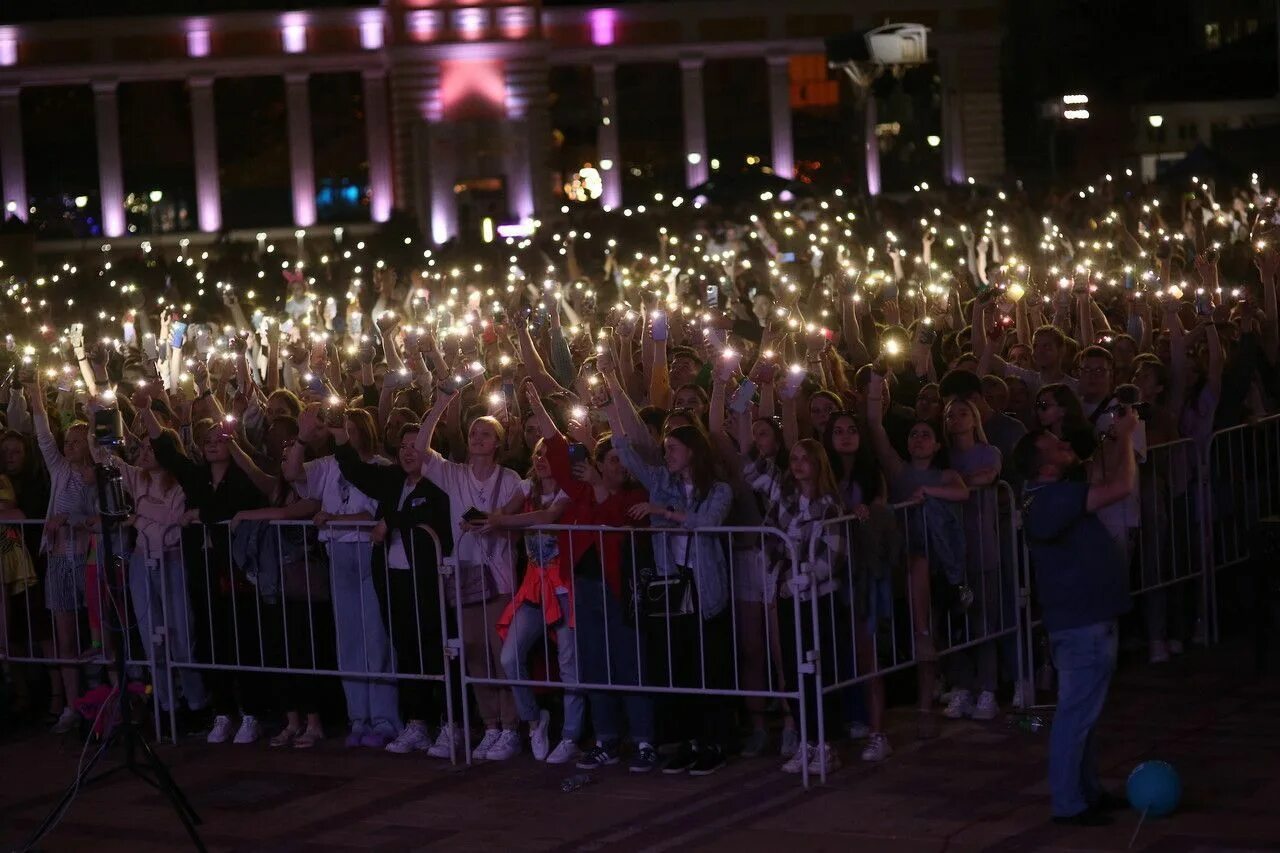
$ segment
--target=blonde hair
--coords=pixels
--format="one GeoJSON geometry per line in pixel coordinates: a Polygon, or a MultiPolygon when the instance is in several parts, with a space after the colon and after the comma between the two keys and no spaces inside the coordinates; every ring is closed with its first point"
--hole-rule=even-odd
{"type": "Polygon", "coordinates": [[[951,446],[951,432],[945,428],[945,421],[946,411],[954,406],[963,406],[969,409],[973,422],[973,436],[976,443],[983,444],[989,444],[983,428],[981,416],[975,403],[970,400],[956,397],[943,408],[944,427],[942,430],[943,440],[948,448],[951,446]]]}

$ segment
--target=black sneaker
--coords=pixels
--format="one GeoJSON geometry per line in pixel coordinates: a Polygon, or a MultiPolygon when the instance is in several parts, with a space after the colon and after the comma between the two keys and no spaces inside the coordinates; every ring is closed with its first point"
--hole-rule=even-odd
{"type": "Polygon", "coordinates": [[[1111,815],[1089,808],[1082,812],[1069,816],[1054,816],[1052,819],[1055,824],[1084,827],[1098,827],[1109,826],[1114,822],[1111,815]]]}
{"type": "Polygon", "coordinates": [[[687,772],[696,762],[698,753],[691,743],[682,743],[677,750],[663,763],[662,772],[668,775],[676,775],[687,772]]]}
{"type": "Polygon", "coordinates": [[[658,755],[655,749],[648,745],[640,747],[632,757],[629,766],[630,773],[649,773],[658,766],[658,755]]]}
{"type": "Polygon", "coordinates": [[[698,749],[696,759],[688,771],[689,776],[706,776],[711,775],[726,765],[726,760],[722,751],[716,747],[698,749]]]}
{"type": "Polygon", "coordinates": [[[576,768],[586,770],[596,770],[605,766],[617,764],[620,760],[617,747],[598,744],[586,752],[577,762],[576,768]]]}

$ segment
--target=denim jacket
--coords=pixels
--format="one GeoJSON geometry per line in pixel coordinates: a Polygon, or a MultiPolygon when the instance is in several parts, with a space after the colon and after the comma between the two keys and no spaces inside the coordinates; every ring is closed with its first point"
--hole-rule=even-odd
{"type": "MultiPolygon", "coordinates": [[[[655,528],[695,530],[704,527],[722,526],[727,518],[733,499],[732,490],[725,482],[716,481],[702,499],[688,499],[682,482],[662,466],[645,463],[627,438],[616,436],[613,445],[625,467],[648,490],[650,502],[674,508],[687,516],[681,526],[655,515],[650,521],[655,528]]],[[[695,557],[690,560],[702,616],[708,620],[723,611],[729,600],[726,557],[721,535],[706,534],[689,538],[695,557]]],[[[677,574],[677,569],[670,558],[670,548],[667,534],[655,534],[653,546],[656,572],[665,575],[677,574]]]]}

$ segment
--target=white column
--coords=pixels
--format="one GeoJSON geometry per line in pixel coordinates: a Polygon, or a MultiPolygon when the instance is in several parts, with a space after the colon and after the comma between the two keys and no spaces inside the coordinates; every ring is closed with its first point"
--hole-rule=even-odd
{"type": "Polygon", "coordinates": [[[457,235],[459,226],[457,200],[454,190],[458,166],[455,141],[456,127],[444,121],[440,71],[438,65],[427,70],[423,87],[425,98],[424,110],[426,145],[425,157],[419,156],[418,163],[425,163],[428,173],[427,185],[430,203],[430,234],[433,242],[440,244],[457,235]]]}
{"type": "Polygon", "coordinates": [[[956,89],[958,70],[954,51],[939,49],[938,63],[942,94],[941,109],[941,149],[943,176],[949,183],[963,184],[967,176],[964,159],[963,114],[961,108],[961,98],[956,89]]]}
{"type": "Polygon", "coordinates": [[[29,202],[26,189],[20,97],[20,90],[16,87],[0,89],[0,170],[3,174],[3,198],[0,202],[0,222],[10,214],[24,221],[28,220],[29,202]]]}
{"type": "Polygon", "coordinates": [[[125,233],[124,193],[118,111],[117,86],[116,81],[95,81],[92,85],[95,104],[95,118],[98,159],[101,207],[103,234],[108,237],[119,237],[125,233]]]}
{"type": "Polygon", "coordinates": [[[308,75],[304,72],[287,74],[285,78],[288,134],[294,225],[301,227],[311,226],[316,222],[314,161],[309,100],[308,75]]]}
{"type": "Polygon", "coordinates": [[[620,207],[622,203],[622,166],[620,154],[616,84],[616,65],[612,63],[594,64],[594,86],[599,112],[599,123],[597,130],[598,165],[601,170],[602,186],[601,205],[607,210],[620,207]]]}
{"type": "Polygon", "coordinates": [[[704,60],[700,57],[681,58],[683,116],[686,168],[686,183],[690,188],[707,180],[709,167],[708,160],[705,118],[703,72],[704,60]]]}
{"type": "Polygon", "coordinates": [[[785,55],[771,55],[766,57],[769,83],[772,156],[772,168],[777,175],[791,179],[795,174],[789,75],[790,57],[785,55]]]}
{"type": "Polygon", "coordinates": [[[865,126],[864,131],[864,149],[867,192],[871,196],[876,196],[880,194],[881,183],[880,174],[880,162],[878,144],[878,138],[876,134],[877,118],[876,98],[872,91],[867,90],[864,95],[865,126]]]}
{"type": "Polygon", "coordinates": [[[199,77],[188,80],[192,126],[198,227],[203,233],[217,233],[222,227],[219,170],[216,133],[216,115],[213,90],[214,80],[210,77],[199,77]]]}
{"type": "Polygon", "coordinates": [[[505,139],[504,161],[509,209],[520,222],[533,218],[535,210],[534,189],[528,116],[532,103],[533,82],[530,78],[529,70],[520,64],[508,61],[506,68],[505,85],[506,91],[503,130],[505,139]]]}
{"type": "Polygon", "coordinates": [[[385,222],[390,218],[394,202],[394,193],[390,146],[390,132],[386,72],[381,69],[368,69],[363,72],[363,90],[366,127],[367,156],[369,165],[370,211],[372,222],[385,222]]]}

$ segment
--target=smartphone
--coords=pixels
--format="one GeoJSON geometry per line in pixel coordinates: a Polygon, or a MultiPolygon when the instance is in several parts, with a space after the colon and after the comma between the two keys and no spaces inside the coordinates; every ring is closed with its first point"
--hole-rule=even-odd
{"type": "Polygon", "coordinates": [[[174,321],[171,325],[170,346],[175,349],[180,349],[184,344],[188,327],[188,323],[181,321],[174,321]]]}
{"type": "Polygon", "coordinates": [[[657,311],[652,316],[651,328],[653,340],[658,341],[663,341],[667,340],[668,334],[668,319],[665,312],[657,311]]]}
{"type": "Polygon", "coordinates": [[[918,334],[918,340],[922,345],[932,347],[937,338],[937,329],[930,325],[921,324],[918,334]]]}
{"type": "Polygon", "coordinates": [[[730,401],[729,406],[730,410],[737,414],[745,413],[750,407],[753,401],[757,387],[749,378],[740,384],[734,393],[730,401]]]}
{"type": "Polygon", "coordinates": [[[796,253],[792,252],[785,252],[779,254],[779,262],[784,263],[795,263],[796,259],[796,253]]]}
{"type": "Polygon", "coordinates": [[[1199,289],[1195,296],[1195,304],[1197,315],[1203,317],[1210,317],[1213,313],[1213,306],[1211,297],[1207,290],[1199,289]]]}
{"type": "Polygon", "coordinates": [[[568,445],[568,453],[569,459],[572,465],[582,464],[588,462],[588,451],[586,446],[579,442],[570,442],[568,445]]]}
{"type": "Polygon", "coordinates": [[[719,287],[713,284],[706,287],[706,301],[708,306],[713,308],[718,307],[719,297],[719,287]]]}
{"type": "Polygon", "coordinates": [[[483,512],[472,505],[462,516],[462,520],[468,522],[474,523],[483,521],[488,518],[488,513],[483,512]]]}

